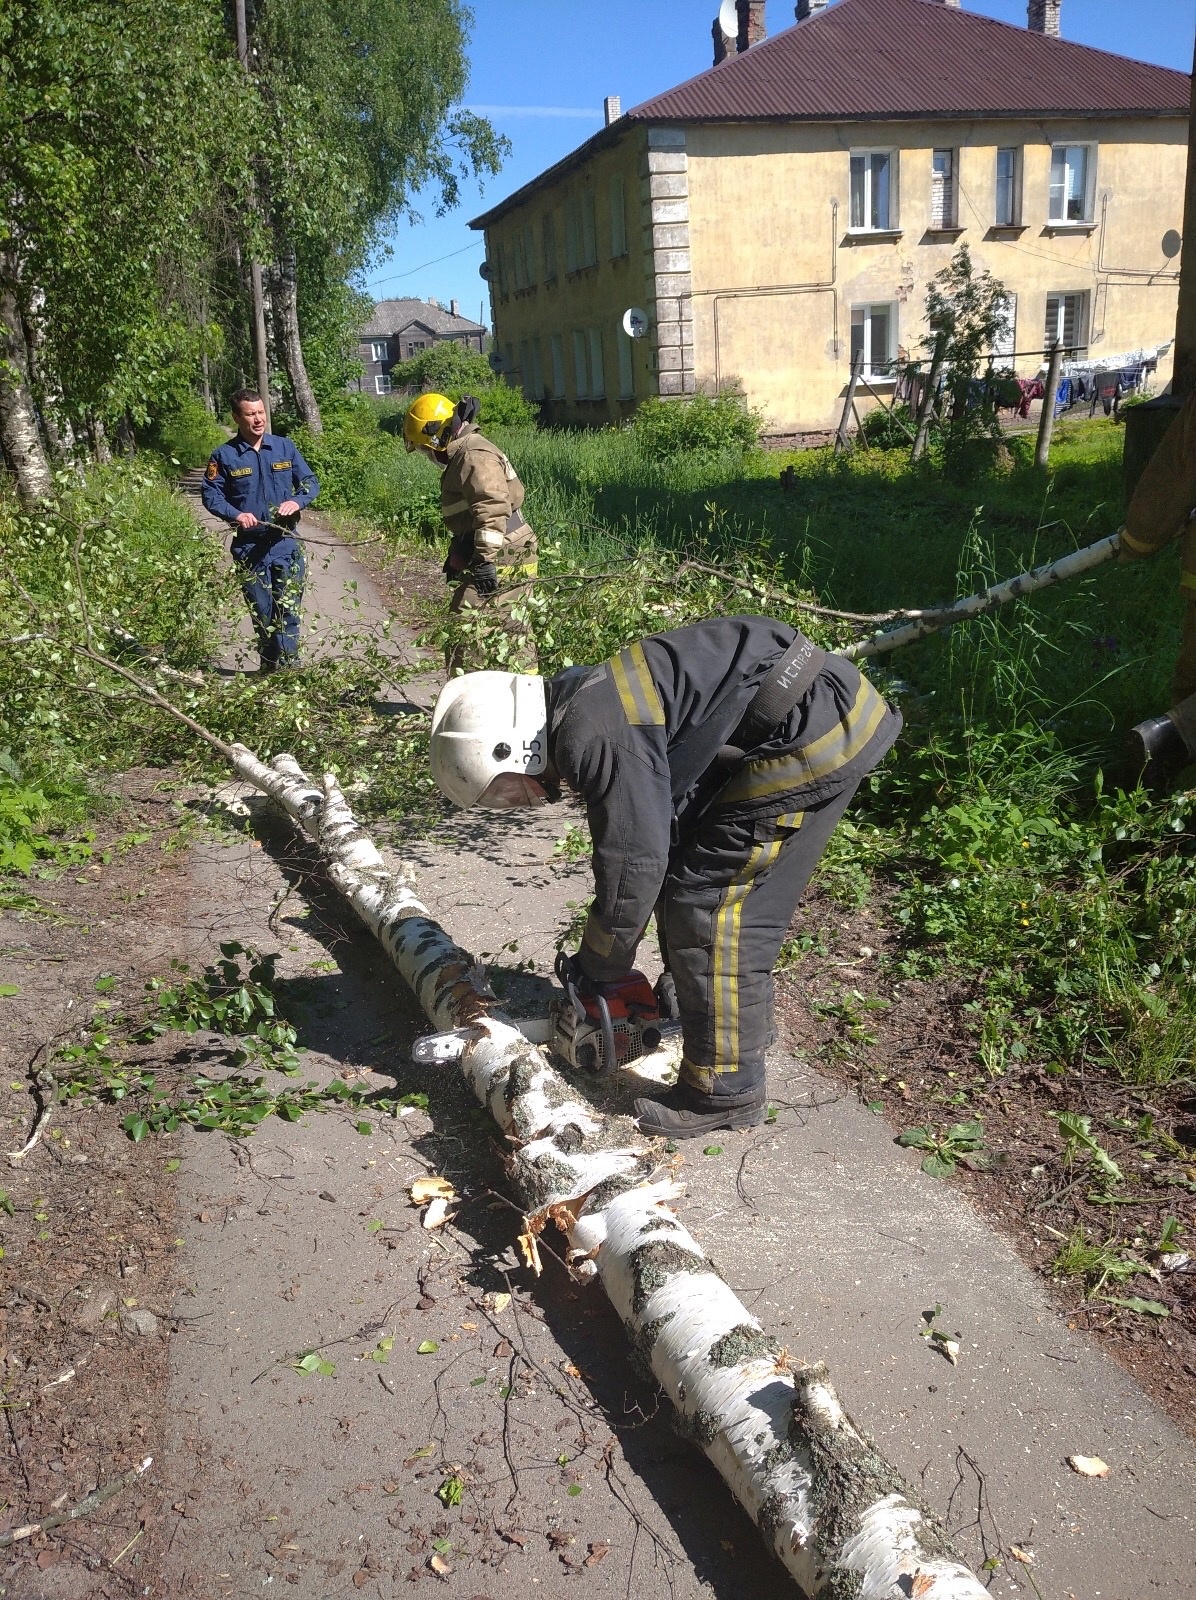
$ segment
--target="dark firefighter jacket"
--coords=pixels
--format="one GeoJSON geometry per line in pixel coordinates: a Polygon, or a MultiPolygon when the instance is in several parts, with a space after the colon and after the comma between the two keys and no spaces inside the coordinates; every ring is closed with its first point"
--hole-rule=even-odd
{"type": "Polygon", "coordinates": [[[302,508],[311,503],[319,491],[318,479],[291,439],[266,432],[257,450],[238,435],[214,451],[208,463],[202,488],[202,501],[209,513],[232,524],[242,512],[250,512],[261,522],[271,521],[271,508],[293,499],[302,508]]]}
{"type": "Polygon", "coordinates": [[[569,669],[548,682],[549,752],[558,773],[585,803],[592,839],[596,897],[579,954],[585,971],[599,982],[620,976],[630,969],[638,943],[664,884],[672,847],[710,806],[762,816],[801,811],[856,784],[884,755],[900,732],[901,720],[852,664],[831,654],[803,698],[766,741],[747,752],[748,761],[728,776],[715,758],[738,726],[763,677],[799,637],[794,629],[761,616],[714,618],[636,642],[602,667],[569,669]]]}
{"type": "Polygon", "coordinates": [[[1196,602],[1196,523],[1188,520],[1196,504],[1196,393],[1190,394],[1146,467],[1131,498],[1122,535],[1122,550],[1133,558],[1151,555],[1175,538],[1182,536],[1180,585],[1189,601],[1196,602]]]}

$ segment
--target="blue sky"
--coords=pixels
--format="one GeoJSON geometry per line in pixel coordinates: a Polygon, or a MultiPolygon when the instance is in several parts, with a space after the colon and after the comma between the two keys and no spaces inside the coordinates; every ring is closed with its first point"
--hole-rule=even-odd
{"type": "MultiPolygon", "coordinates": [[[[465,103],[487,116],[513,147],[501,173],[481,190],[472,179],[463,186],[463,203],[446,217],[436,218],[432,203],[423,204],[423,222],[401,226],[391,241],[392,254],[367,274],[366,289],[377,298],[406,296],[460,301],[463,314],[490,322],[486,288],[477,271],[483,257],[482,236],[468,228],[468,220],[527,182],[601,128],[603,96],[620,95],[624,109],[687,79],[711,65],[711,28],[718,0],[475,0],[473,33],[469,49],[471,72],[465,103]]],[[[1191,70],[1196,0],[1062,0],[1062,34],[1072,40],[1163,65],[1191,70]]],[[[966,9],[1020,26],[1025,24],[1027,0],[962,0],[966,9]]],[[[792,25],[795,0],[768,0],[767,18],[770,34],[792,25]]]]}

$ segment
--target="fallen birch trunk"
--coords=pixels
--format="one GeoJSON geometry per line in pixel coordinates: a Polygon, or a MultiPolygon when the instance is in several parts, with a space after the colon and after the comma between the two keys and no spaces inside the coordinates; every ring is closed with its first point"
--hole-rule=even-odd
{"type": "Polygon", "coordinates": [[[599,1114],[495,1006],[480,966],[437,923],[400,874],[394,874],[357,823],[334,777],[315,787],[290,756],[279,756],[269,768],[239,744],[232,749],[232,767],[242,778],[274,799],[319,846],[331,878],[382,944],[436,1028],[459,1033],[462,1074],[516,1145],[512,1170],[529,1209],[523,1251],[538,1266],[535,1237],[551,1219],[569,1235],[569,1261],[578,1274],[598,1275],[629,1331],[636,1355],[653,1372],[676,1409],[682,1428],[707,1454],[790,1573],[808,1594],[834,1600],[987,1600],[987,1591],[954,1554],[942,1525],[843,1412],[823,1365],[796,1365],[740,1301],[669,1207],[680,1188],[659,1173],[654,1146],[629,1119],[599,1114]]]}
{"type": "Polygon", "coordinates": [[[1111,559],[1120,550],[1120,533],[1115,533],[1095,543],[1037,568],[1002,581],[982,591],[937,609],[921,612],[917,619],[846,647],[837,652],[848,659],[857,660],[882,654],[915,642],[934,632],[993,610],[1008,602],[1088,571],[1111,559]]]}

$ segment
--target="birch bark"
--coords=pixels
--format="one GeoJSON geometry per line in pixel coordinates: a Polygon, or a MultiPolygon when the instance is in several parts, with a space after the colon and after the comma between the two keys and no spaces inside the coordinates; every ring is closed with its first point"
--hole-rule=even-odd
{"type": "Polygon", "coordinates": [[[0,262],[0,431],[6,456],[14,471],[18,495],[23,506],[30,509],[50,496],[53,486],[51,469],[42,445],[29,377],[24,331],[9,257],[0,262]]]}
{"type": "Polygon", "coordinates": [[[311,434],[320,435],[324,431],[320,409],[309,380],[302,347],[298,314],[297,269],[294,251],[287,251],[279,260],[274,276],[273,308],[278,325],[283,358],[299,416],[311,434]]]}

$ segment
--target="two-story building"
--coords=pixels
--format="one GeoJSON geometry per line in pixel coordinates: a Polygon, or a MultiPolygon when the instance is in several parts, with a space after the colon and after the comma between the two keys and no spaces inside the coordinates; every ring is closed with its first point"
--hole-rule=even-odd
{"type": "Polygon", "coordinates": [[[356,391],[378,396],[390,394],[392,386],[391,371],[396,364],[407,361],[438,342],[455,342],[470,350],[483,353],[487,327],[460,315],[459,301],[453,300],[447,311],[437,301],[403,298],[382,300],[376,304],[372,315],[359,334],[363,376],[355,382],[356,391]]]}
{"type": "Polygon", "coordinates": [[[1091,358],[1168,344],[1174,328],[1191,85],[1188,75],[1085,47],[1056,36],[1060,0],[1031,0],[1025,30],[970,13],[954,0],[799,0],[796,26],[766,39],[763,0],[739,0],[738,40],[715,26],[718,65],[614,119],[580,148],[471,224],[485,231],[495,337],[506,373],[557,422],[602,424],[629,414],[640,399],[738,383],[776,431],[826,428],[836,422],[854,352],[875,384],[900,352],[921,353],[927,284],[966,240],[978,269],[989,269],[1009,290],[1005,354],[1019,374],[1032,375],[1055,340],[1091,358]],[[644,311],[647,336],[629,337],[624,314],[644,311]]]}

